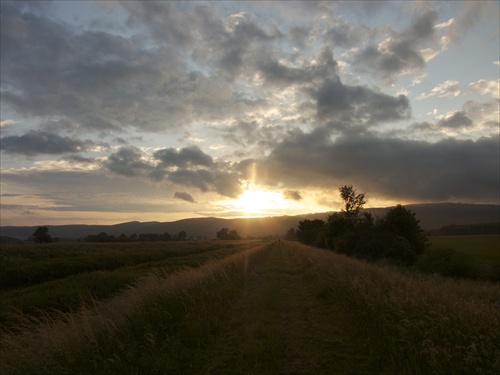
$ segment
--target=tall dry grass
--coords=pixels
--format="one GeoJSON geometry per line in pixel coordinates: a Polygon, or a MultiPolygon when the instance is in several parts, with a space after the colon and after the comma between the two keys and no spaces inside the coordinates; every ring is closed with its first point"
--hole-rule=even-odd
{"type": "MultiPolygon", "coordinates": [[[[198,297],[211,294],[208,285],[217,291],[216,284],[224,285],[220,281],[229,278],[229,272],[245,276],[250,259],[265,249],[265,245],[247,244],[245,250],[217,261],[211,261],[197,268],[186,268],[172,274],[164,275],[159,271],[153,272],[140,280],[116,297],[103,302],[96,302],[96,306],[82,309],[76,313],[47,313],[35,323],[32,319],[26,320],[24,325],[16,327],[16,333],[5,333],[0,336],[0,374],[46,374],[109,373],[102,367],[89,370],[88,363],[106,363],[111,364],[118,359],[113,357],[116,347],[134,344],[123,337],[123,332],[133,335],[140,324],[161,303],[171,306],[170,310],[164,306],[160,308],[163,318],[178,314],[182,315],[181,319],[189,319],[189,301],[198,292],[198,297]],[[97,356],[104,356],[104,361],[99,360],[97,356]]],[[[156,332],[139,332],[148,343],[155,343],[156,332]]],[[[134,373],[124,365],[122,369],[115,363],[112,368],[120,370],[116,373],[134,373]]],[[[195,320],[190,325],[191,329],[197,325],[195,320]]],[[[170,319],[171,326],[179,323],[170,319]]]]}
{"type": "Polygon", "coordinates": [[[311,265],[311,273],[323,289],[322,296],[328,296],[332,303],[342,304],[356,316],[359,323],[359,333],[369,338],[367,349],[382,358],[389,373],[424,374],[500,374],[500,294],[499,285],[493,283],[451,279],[406,272],[392,268],[377,266],[326,251],[293,244],[293,251],[301,254],[311,265]]]}
{"type": "Polygon", "coordinates": [[[210,348],[222,325],[227,324],[227,315],[247,281],[246,274],[268,257],[268,251],[279,248],[293,258],[294,272],[301,273],[317,292],[317,298],[325,304],[335,304],[347,311],[356,323],[354,334],[360,337],[369,355],[379,359],[373,373],[396,374],[500,374],[500,298],[498,284],[445,278],[411,273],[393,268],[373,265],[327,251],[282,241],[271,245],[248,245],[246,250],[218,261],[207,263],[196,269],[188,268],[169,275],[158,272],[148,275],[117,297],[73,314],[54,313],[46,316],[41,324],[26,323],[19,334],[3,334],[0,339],[0,374],[179,374],[196,373],[206,365],[205,350],[210,348]]]}

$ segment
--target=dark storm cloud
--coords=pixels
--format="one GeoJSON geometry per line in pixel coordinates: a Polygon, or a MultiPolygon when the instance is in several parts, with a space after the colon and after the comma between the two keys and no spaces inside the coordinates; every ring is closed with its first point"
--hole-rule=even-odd
{"type": "MultiPolygon", "coordinates": [[[[279,43],[286,35],[271,22],[264,24],[254,16],[242,13],[224,17],[210,4],[170,2],[122,2],[122,6],[129,15],[128,23],[138,35],[127,37],[109,32],[83,28],[77,31],[64,23],[59,23],[39,13],[24,11],[14,3],[2,4],[2,101],[20,114],[49,118],[58,117],[69,127],[102,134],[125,131],[131,127],[148,131],[156,131],[187,127],[194,122],[215,122],[251,123],[255,118],[253,114],[272,107],[278,112],[289,111],[288,116],[305,124],[317,121],[304,106],[317,107],[320,123],[336,121],[334,126],[345,127],[352,123],[366,125],[403,118],[410,112],[405,97],[394,98],[364,87],[349,86],[340,83],[338,67],[331,48],[323,46],[315,56],[315,62],[291,65],[284,63],[280,51],[279,43]],[[257,72],[264,78],[265,86],[249,95],[242,94],[237,86],[229,86],[236,77],[246,80],[257,72]],[[289,105],[272,101],[272,95],[291,86],[295,91],[299,104],[292,110],[289,105]],[[184,64],[187,59],[203,67],[202,71],[193,71],[184,64]],[[149,44],[143,41],[155,42],[154,49],[149,44]],[[155,39],[149,40],[144,31],[155,39]],[[340,126],[337,119],[345,122],[340,126]]],[[[283,132],[273,124],[274,132],[262,127],[262,143],[277,142],[283,132]]],[[[341,29],[354,38],[354,30],[348,30],[346,24],[340,22],[329,37],[340,38],[341,29]]]]}
{"type": "Polygon", "coordinates": [[[209,167],[213,164],[213,160],[211,156],[205,153],[197,146],[192,146],[179,149],[171,148],[164,149],[154,152],[154,158],[160,161],[160,166],[166,168],[175,166],[183,168],[189,166],[204,166],[209,167]]]}
{"type": "Polygon", "coordinates": [[[404,119],[408,118],[410,114],[410,106],[408,98],[403,95],[397,97],[393,97],[382,93],[376,92],[364,86],[353,86],[345,85],[338,79],[327,80],[317,91],[313,93],[317,103],[317,107],[318,117],[322,119],[333,119],[335,123],[352,124],[373,124],[404,119]]]}
{"type": "Polygon", "coordinates": [[[192,56],[200,63],[218,67],[221,73],[228,74],[231,78],[238,74],[254,44],[274,40],[282,37],[281,32],[275,27],[262,28],[255,22],[247,18],[244,14],[234,15],[228,19],[223,19],[215,11],[211,4],[171,2],[123,2],[122,4],[130,13],[129,24],[144,26],[158,43],[175,46],[187,50],[192,48],[193,44],[199,43],[199,47],[192,51],[192,56]],[[196,29],[191,26],[196,25],[196,29]]]}
{"type": "Polygon", "coordinates": [[[214,191],[222,195],[235,198],[242,192],[242,189],[239,177],[236,173],[224,172],[224,171],[201,169],[193,170],[183,169],[179,169],[168,173],[168,181],[185,186],[195,187],[203,192],[214,191]]]}
{"type": "MultiPolygon", "coordinates": [[[[329,25],[324,37],[325,41],[332,44],[333,47],[352,48],[359,45],[362,41],[370,36],[370,32],[368,28],[360,25],[353,25],[340,18],[336,19],[333,19],[329,25]]],[[[370,1],[362,3],[379,3],[377,2],[370,1]]]]}
{"type": "Polygon", "coordinates": [[[472,120],[462,111],[457,111],[452,115],[446,118],[439,120],[436,127],[441,128],[458,129],[471,127],[473,124],[472,120]]]}
{"type": "Polygon", "coordinates": [[[183,9],[184,4],[177,2],[151,1],[132,2],[128,1],[122,1],[121,4],[129,12],[128,25],[135,26],[146,27],[153,37],[161,42],[171,44],[177,47],[188,47],[193,41],[192,28],[188,27],[187,18],[183,9]]]}
{"type": "Polygon", "coordinates": [[[279,57],[266,54],[261,55],[257,55],[260,61],[256,62],[256,66],[260,71],[267,82],[271,84],[280,86],[297,85],[303,85],[310,86],[331,78],[338,78],[339,73],[337,61],[333,57],[333,53],[330,47],[324,47],[318,57],[315,65],[307,65],[299,67],[289,67],[278,61],[279,57]]]}
{"type": "Polygon", "coordinates": [[[410,117],[411,109],[408,97],[401,95],[394,97],[361,85],[352,85],[344,84],[340,78],[337,61],[334,59],[332,50],[326,46],[316,59],[316,64],[299,67],[293,67],[287,66],[269,56],[260,61],[257,66],[266,82],[276,88],[296,87],[302,95],[302,99],[309,98],[309,103],[316,106],[316,119],[307,122],[318,122],[322,124],[326,124],[339,130],[346,130],[358,127],[369,127],[377,124],[406,119],[410,117]]]}
{"type": "Polygon", "coordinates": [[[272,149],[276,144],[278,140],[282,138],[285,130],[283,125],[268,124],[267,122],[249,121],[236,121],[223,131],[222,138],[225,142],[238,146],[247,150],[254,148],[261,150],[265,150],[272,149]]]}
{"type": "Polygon", "coordinates": [[[267,171],[268,183],[281,184],[304,188],[309,186],[320,187],[325,185],[336,186],[349,183],[378,196],[412,200],[425,200],[436,201],[443,200],[494,201],[498,200],[499,172],[499,136],[479,139],[476,141],[447,139],[434,143],[368,136],[359,136],[341,137],[331,143],[324,129],[309,134],[298,132],[279,145],[267,159],[262,162],[261,167],[267,171]]]}
{"type": "Polygon", "coordinates": [[[196,203],[195,202],[194,198],[188,193],[186,192],[175,192],[174,194],[174,198],[182,200],[187,202],[194,203],[196,203]]]}
{"type": "Polygon", "coordinates": [[[354,56],[353,62],[358,69],[372,73],[386,79],[391,79],[397,75],[416,71],[425,67],[425,59],[421,50],[426,47],[431,43],[436,42],[436,37],[435,26],[439,20],[438,14],[435,10],[430,10],[416,17],[410,27],[399,34],[395,32],[387,39],[377,45],[371,44],[364,48],[354,56]]]}
{"type": "Polygon", "coordinates": [[[131,177],[143,175],[144,173],[152,170],[153,166],[149,163],[143,160],[140,150],[130,147],[124,147],[115,153],[111,154],[103,164],[106,168],[115,173],[122,176],[131,177]]]}
{"type": "Polygon", "coordinates": [[[153,115],[146,116],[146,112],[157,113],[158,109],[142,95],[146,86],[151,83],[150,90],[159,89],[155,83],[162,82],[162,74],[152,55],[123,37],[102,32],[90,31],[77,33],[67,25],[29,12],[22,12],[12,3],[2,4],[2,101],[10,105],[24,115],[67,117],[84,127],[103,127],[116,130],[122,126],[137,123],[139,119],[145,123],[152,122],[153,115]],[[142,102],[145,114],[138,111],[137,101],[142,102]],[[136,111],[132,117],[131,109],[136,111]]]}
{"type": "Polygon", "coordinates": [[[152,159],[143,154],[142,150],[131,147],[124,147],[109,156],[103,163],[104,167],[116,174],[128,177],[149,178],[156,183],[164,181],[189,187],[194,187],[204,192],[216,192],[224,196],[235,197],[240,194],[242,190],[239,172],[226,163],[215,163],[210,155],[206,154],[196,146],[192,146],[179,149],[167,148],[155,152],[152,159]]]}
{"type": "Polygon", "coordinates": [[[214,54],[206,54],[202,48],[195,56],[198,60],[213,63],[220,68],[220,72],[226,74],[233,78],[243,70],[246,64],[252,60],[252,55],[264,45],[269,42],[282,38],[282,34],[275,26],[271,26],[265,29],[259,25],[245,14],[233,15],[231,19],[224,21],[217,16],[209,6],[197,6],[193,21],[200,26],[201,43],[207,47],[214,54]],[[210,56],[208,60],[205,57],[210,56]]]}
{"type": "MultiPolygon", "coordinates": [[[[418,131],[427,131],[446,134],[448,130],[462,131],[467,130],[472,130],[480,126],[485,128],[488,127],[494,130],[498,128],[498,122],[495,123],[491,122],[485,122],[481,123],[481,119],[477,122],[472,121],[467,112],[470,108],[472,115],[475,115],[473,106],[471,109],[471,101],[468,106],[464,105],[464,111],[457,111],[450,116],[439,119],[436,123],[422,122],[416,123],[411,126],[410,129],[418,131]]],[[[483,106],[480,108],[488,108],[483,106]]],[[[486,113],[485,109],[482,113],[486,113]]],[[[478,117],[477,115],[473,117],[478,117]]]]}
{"type": "Polygon", "coordinates": [[[219,46],[219,50],[224,51],[224,54],[220,61],[220,65],[224,71],[232,73],[234,75],[238,73],[243,64],[244,59],[249,52],[253,43],[260,42],[270,41],[280,36],[279,32],[272,33],[268,33],[252,23],[245,20],[242,22],[237,23],[231,33],[227,33],[224,42],[219,46]]]}
{"type": "Polygon", "coordinates": [[[77,155],[70,155],[67,157],[63,159],[72,162],[74,162],[82,164],[94,164],[96,161],[96,159],[92,158],[88,158],[77,155]]]}
{"type": "Polygon", "coordinates": [[[0,147],[3,152],[14,154],[19,154],[29,156],[33,156],[43,154],[57,154],[72,153],[84,151],[94,146],[94,143],[90,141],[82,141],[77,139],[73,139],[69,137],[64,137],[54,134],[42,131],[32,131],[20,136],[7,136],[0,139],[0,147]]]}
{"type": "MultiPolygon", "coordinates": [[[[184,57],[182,52],[164,44],[152,48],[139,37],[129,38],[108,32],[93,30],[74,30],[67,24],[57,22],[43,15],[24,11],[15,3],[2,3],[2,62],[1,66],[2,84],[2,105],[7,105],[23,116],[55,117],[67,119],[67,123],[73,127],[96,132],[123,131],[130,127],[148,131],[155,131],[179,127],[199,119],[209,120],[220,119],[242,113],[249,104],[242,102],[221,79],[190,71],[181,61],[184,57]]],[[[170,3],[159,2],[128,4],[132,7],[160,7],[159,14],[152,22],[162,21],[154,26],[166,28],[165,32],[181,44],[191,40],[189,36],[181,37],[184,32],[188,33],[194,23],[184,22],[189,15],[173,13],[167,17],[173,22],[165,22],[161,17],[161,9],[171,7],[170,3]]],[[[212,56],[202,42],[193,48],[205,56],[212,56]]],[[[216,46],[213,56],[220,55],[224,50],[223,43],[216,46]]],[[[253,30],[253,38],[259,38],[259,33],[253,30]]],[[[155,9],[146,11],[151,16],[155,9]]],[[[254,29],[246,25],[245,31],[254,29]]],[[[143,23],[149,19],[144,15],[143,23]]]]}
{"type": "Polygon", "coordinates": [[[293,190],[285,190],[283,193],[284,198],[290,200],[299,201],[303,199],[303,198],[299,191],[293,190]]]}

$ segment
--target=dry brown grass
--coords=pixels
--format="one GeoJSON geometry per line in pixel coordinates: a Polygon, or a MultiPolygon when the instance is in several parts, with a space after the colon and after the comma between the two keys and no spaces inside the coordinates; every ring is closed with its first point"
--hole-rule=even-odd
{"type": "MultiPolygon", "coordinates": [[[[281,366],[271,352],[258,350],[258,346],[280,349],[279,327],[297,327],[297,332],[282,331],[292,340],[296,337],[308,338],[307,355],[312,358],[324,358],[325,353],[312,344],[318,338],[312,333],[330,324],[329,319],[338,319],[342,329],[322,332],[320,336],[325,340],[325,332],[342,332],[343,337],[356,337],[368,365],[375,358],[376,367],[371,374],[500,374],[500,298],[498,284],[474,281],[456,280],[410,273],[393,268],[373,265],[340,255],[290,242],[281,241],[270,244],[246,244],[242,252],[194,269],[188,268],[169,275],[158,272],[150,274],[116,297],[72,314],[55,313],[46,315],[42,324],[25,324],[21,334],[3,334],[0,343],[0,374],[123,374],[144,373],[197,374],[207,366],[205,352],[217,353],[218,348],[229,348],[235,352],[233,358],[245,358],[245,353],[270,360],[261,362],[263,373],[273,373],[272,369],[281,366]],[[230,345],[221,334],[221,328],[226,326],[228,315],[245,291],[252,291],[243,308],[250,306],[256,317],[250,328],[244,325],[240,328],[256,340],[230,345]],[[306,315],[302,315],[307,323],[301,328],[295,320],[307,311],[285,311],[285,317],[295,324],[280,320],[281,308],[277,299],[283,293],[293,293],[291,286],[302,288],[299,279],[308,284],[294,297],[282,301],[284,306],[294,306],[294,299],[311,302],[309,307],[322,323],[318,324],[306,315]],[[259,323],[259,314],[265,324],[271,324],[269,329],[259,323]],[[342,325],[342,318],[349,320],[350,324],[342,325]],[[338,312],[329,318],[328,311],[338,312]]],[[[227,353],[213,359],[211,363],[231,374],[232,364],[245,368],[245,363],[227,363],[227,353]]],[[[301,346],[295,342],[292,347],[297,358],[292,367],[306,373],[309,365],[300,359],[301,346]]],[[[332,337],[331,342],[339,341],[339,337],[332,337]]],[[[345,363],[356,359],[345,357],[345,363]]]]}
{"type": "Polygon", "coordinates": [[[110,334],[130,322],[130,318],[158,296],[165,296],[178,294],[191,286],[202,283],[215,276],[223,277],[227,267],[236,265],[240,265],[244,273],[248,263],[248,259],[264,249],[264,245],[247,243],[241,252],[217,261],[210,261],[197,268],[187,268],[164,276],[161,272],[153,272],[141,279],[118,296],[103,302],[96,302],[94,307],[83,308],[75,313],[46,312],[40,320],[33,323],[33,319],[26,319],[24,324],[14,331],[21,333],[5,333],[0,336],[0,374],[23,373],[19,371],[19,365],[23,364],[22,368],[27,368],[43,374],[45,366],[53,366],[53,357],[57,355],[71,352],[84,343],[94,342],[103,331],[110,334]]]}
{"type": "Polygon", "coordinates": [[[379,267],[329,252],[298,245],[294,245],[294,251],[300,252],[313,266],[312,273],[337,303],[345,304],[358,318],[360,330],[373,339],[386,355],[388,362],[397,369],[409,373],[464,374],[495,374],[500,372],[500,297],[498,284],[405,273],[399,270],[385,267],[379,267]]]}

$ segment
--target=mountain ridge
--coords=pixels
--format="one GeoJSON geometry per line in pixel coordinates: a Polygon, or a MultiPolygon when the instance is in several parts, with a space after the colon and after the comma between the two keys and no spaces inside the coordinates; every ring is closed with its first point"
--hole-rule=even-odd
{"type": "MultiPolygon", "coordinates": [[[[152,233],[162,234],[166,232],[174,234],[185,230],[190,238],[215,239],[217,231],[223,228],[234,229],[243,237],[261,237],[271,235],[283,235],[291,228],[297,228],[299,221],[318,219],[326,220],[327,216],[336,211],[325,212],[304,214],[291,216],[279,216],[255,218],[218,218],[214,217],[200,218],[188,218],[170,222],[146,221],[147,222],[133,221],[109,225],[88,224],[46,225],[49,229],[49,233],[54,237],[70,239],[77,239],[104,232],[110,235],[152,233]]],[[[449,225],[461,225],[500,222],[500,205],[486,204],[446,203],[424,203],[407,205],[403,206],[414,212],[424,230],[430,230],[449,225]]],[[[30,237],[38,226],[0,226],[0,235],[25,240],[30,237]]],[[[377,216],[381,216],[394,206],[381,208],[367,208],[366,210],[377,216]]]]}

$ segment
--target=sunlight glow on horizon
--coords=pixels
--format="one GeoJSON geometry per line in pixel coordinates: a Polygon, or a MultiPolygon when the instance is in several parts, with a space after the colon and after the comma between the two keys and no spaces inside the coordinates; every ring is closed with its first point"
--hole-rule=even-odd
{"type": "Polygon", "coordinates": [[[266,214],[268,210],[272,211],[287,208],[288,204],[279,193],[268,191],[253,187],[251,187],[243,192],[234,203],[233,206],[237,209],[249,214],[266,214]]]}

